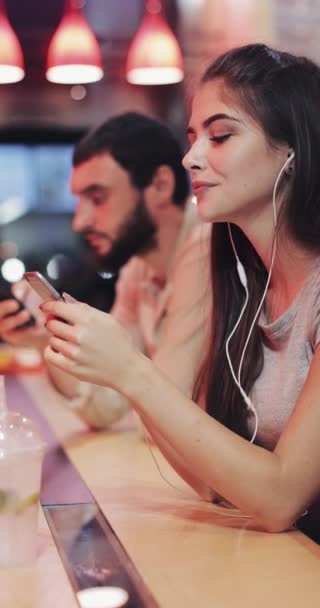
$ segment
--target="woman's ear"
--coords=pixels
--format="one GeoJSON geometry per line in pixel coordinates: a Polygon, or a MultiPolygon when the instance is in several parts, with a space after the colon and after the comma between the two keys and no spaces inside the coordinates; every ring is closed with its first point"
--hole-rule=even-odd
{"type": "Polygon", "coordinates": [[[150,185],[146,189],[146,194],[148,202],[154,209],[162,207],[172,203],[172,200],[175,188],[175,178],[173,170],[167,165],[160,165],[155,172],[150,185]]]}

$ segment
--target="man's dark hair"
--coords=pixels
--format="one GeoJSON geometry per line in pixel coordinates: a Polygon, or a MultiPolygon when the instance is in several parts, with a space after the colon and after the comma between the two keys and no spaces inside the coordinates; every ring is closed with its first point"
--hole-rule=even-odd
{"type": "Polygon", "coordinates": [[[184,206],[189,190],[189,184],[187,174],[182,164],[182,151],[179,144],[169,129],[163,124],[157,120],[139,113],[129,112],[111,118],[95,129],[89,132],[78,144],[75,148],[73,156],[73,166],[76,167],[95,156],[108,153],[129,173],[132,184],[141,191],[150,184],[158,166],[167,165],[172,169],[175,177],[175,188],[173,196],[173,203],[178,206],[184,206]]]}

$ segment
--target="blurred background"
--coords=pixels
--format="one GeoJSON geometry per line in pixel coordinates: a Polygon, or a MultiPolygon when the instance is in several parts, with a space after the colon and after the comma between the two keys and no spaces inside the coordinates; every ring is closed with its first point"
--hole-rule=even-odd
{"type": "MultiPolygon", "coordinates": [[[[78,236],[72,233],[71,222],[75,202],[69,192],[72,147],[86,131],[114,114],[128,110],[139,110],[168,122],[184,146],[189,97],[197,79],[208,61],[228,48],[252,41],[262,41],[293,52],[304,54],[320,62],[320,0],[161,0],[48,0],[0,0],[0,79],[4,52],[6,28],[11,27],[20,47],[20,60],[24,65],[24,77],[17,83],[0,83],[0,279],[3,290],[21,277],[24,270],[40,270],[58,287],[101,308],[109,308],[113,298],[115,277],[97,275],[93,258],[78,236]],[[156,15],[168,26],[181,52],[183,74],[179,82],[167,84],[135,84],[128,81],[128,56],[144,20],[156,15]],[[80,77],[79,82],[60,83],[47,80],[47,70],[50,65],[49,48],[64,18],[73,12],[79,14],[96,38],[101,72],[99,82],[85,83],[80,77]]],[[[160,61],[164,46],[163,41],[158,48],[156,59],[160,61]]],[[[68,44],[72,44],[73,28],[67,31],[68,44]]],[[[154,36],[150,22],[148,35],[154,36]]],[[[135,61],[131,52],[131,62],[135,61]]]]}

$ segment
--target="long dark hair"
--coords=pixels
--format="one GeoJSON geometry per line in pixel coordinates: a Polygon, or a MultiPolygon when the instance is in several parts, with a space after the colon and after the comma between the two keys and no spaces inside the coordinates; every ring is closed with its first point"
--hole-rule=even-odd
{"type": "MultiPolygon", "coordinates": [[[[308,59],[277,51],[261,44],[253,44],[231,50],[217,59],[210,65],[201,79],[201,84],[216,79],[221,79],[226,90],[233,95],[249,115],[261,126],[270,145],[288,144],[295,152],[294,173],[283,178],[291,182],[277,222],[283,222],[294,239],[311,251],[320,251],[320,173],[318,165],[320,161],[320,69],[308,59]]],[[[211,274],[213,305],[210,347],[195,386],[194,399],[205,396],[206,412],[243,437],[248,437],[248,415],[243,399],[231,376],[225,353],[226,340],[237,320],[244,302],[244,293],[237,274],[235,261],[228,234],[227,223],[213,224],[211,244],[211,274]]],[[[239,227],[232,225],[232,231],[238,254],[246,270],[250,297],[246,312],[230,345],[230,353],[234,368],[238,370],[242,352],[252,322],[263,294],[267,276],[266,270],[255,250],[239,227]]],[[[263,337],[257,325],[252,334],[245,356],[242,375],[242,385],[248,395],[263,367],[263,337]]]]}

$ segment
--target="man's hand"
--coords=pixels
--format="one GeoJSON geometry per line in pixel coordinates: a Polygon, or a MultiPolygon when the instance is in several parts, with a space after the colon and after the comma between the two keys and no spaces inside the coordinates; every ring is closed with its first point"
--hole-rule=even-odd
{"type": "MultiPolygon", "coordinates": [[[[27,346],[36,348],[42,350],[46,347],[48,340],[48,334],[41,320],[41,312],[36,317],[36,325],[25,328],[22,327],[30,318],[32,314],[27,308],[20,310],[19,304],[14,298],[0,301],[0,338],[14,346],[27,346]]],[[[24,302],[28,291],[23,281],[13,286],[12,290],[15,296],[22,302],[24,302]]]]}
{"type": "Polygon", "coordinates": [[[26,309],[19,311],[19,303],[14,299],[8,299],[0,302],[0,336],[5,339],[4,334],[11,332],[17,329],[30,319],[31,315],[26,309]]]}

